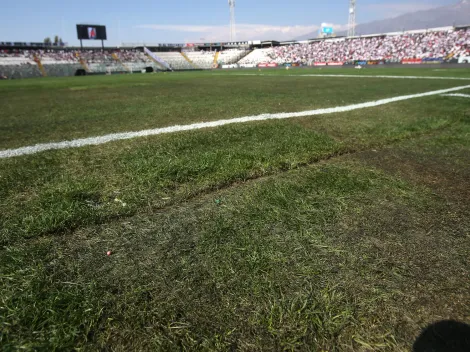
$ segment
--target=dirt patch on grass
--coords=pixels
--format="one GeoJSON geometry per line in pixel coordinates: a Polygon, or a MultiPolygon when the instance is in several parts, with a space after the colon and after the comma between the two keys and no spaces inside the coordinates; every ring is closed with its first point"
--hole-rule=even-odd
{"type": "Polygon", "coordinates": [[[360,161],[368,165],[376,167],[387,173],[401,177],[416,184],[424,185],[449,200],[467,202],[470,200],[470,164],[460,163],[458,161],[470,160],[466,151],[456,151],[452,157],[436,155],[427,155],[414,150],[409,150],[401,148],[389,148],[379,151],[366,151],[355,154],[352,158],[360,161]]]}

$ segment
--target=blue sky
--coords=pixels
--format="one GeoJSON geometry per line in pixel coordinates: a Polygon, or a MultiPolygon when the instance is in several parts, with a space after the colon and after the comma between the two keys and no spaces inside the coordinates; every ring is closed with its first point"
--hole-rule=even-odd
{"type": "MultiPolygon", "coordinates": [[[[12,1],[4,0],[0,8],[0,41],[16,41],[41,42],[45,37],[57,34],[71,45],[77,45],[75,24],[80,23],[103,24],[107,26],[108,38],[106,45],[117,45],[121,43],[174,43],[212,41],[225,41],[229,39],[228,32],[229,12],[227,0],[180,0],[176,1],[148,0],[133,1],[111,0],[78,1],[62,0],[24,0],[12,1]]],[[[332,24],[339,30],[347,24],[348,8],[348,0],[332,0],[326,1],[302,0],[236,0],[237,40],[273,39],[286,40],[317,30],[323,22],[332,24]]],[[[458,0],[434,0],[422,1],[358,0],[357,11],[357,22],[362,23],[377,19],[396,16],[403,13],[454,3],[458,0]]]]}

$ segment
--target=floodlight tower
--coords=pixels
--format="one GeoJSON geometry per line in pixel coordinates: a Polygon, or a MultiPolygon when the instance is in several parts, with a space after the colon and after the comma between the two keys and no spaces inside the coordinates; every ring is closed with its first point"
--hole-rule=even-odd
{"type": "Polygon", "coordinates": [[[231,42],[235,41],[236,37],[236,33],[235,16],[235,0],[228,0],[228,2],[230,9],[230,40],[231,42]]]}
{"type": "Polygon", "coordinates": [[[352,37],[355,36],[356,16],[356,0],[350,0],[349,3],[349,12],[348,31],[348,37],[352,37]]]}

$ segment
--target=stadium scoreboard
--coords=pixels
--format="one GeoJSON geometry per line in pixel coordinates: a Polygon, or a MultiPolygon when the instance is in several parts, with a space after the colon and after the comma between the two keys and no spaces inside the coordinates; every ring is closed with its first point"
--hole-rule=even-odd
{"type": "Polygon", "coordinates": [[[107,38],[106,27],[102,25],[92,25],[82,24],[78,24],[76,25],[77,29],[77,35],[79,40],[107,40],[107,38]]]}

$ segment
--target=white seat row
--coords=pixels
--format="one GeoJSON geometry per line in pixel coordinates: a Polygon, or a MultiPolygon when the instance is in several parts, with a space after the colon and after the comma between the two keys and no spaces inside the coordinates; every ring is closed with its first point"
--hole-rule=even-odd
{"type": "Polygon", "coordinates": [[[32,64],[36,64],[34,61],[24,57],[0,57],[0,65],[15,65],[32,64]]]}
{"type": "Polygon", "coordinates": [[[244,50],[230,49],[231,50],[221,51],[219,55],[218,62],[223,65],[227,65],[237,63],[242,55],[243,55],[245,51],[244,50]]]}
{"type": "Polygon", "coordinates": [[[198,51],[199,52],[186,52],[186,54],[191,61],[198,67],[204,69],[208,69],[212,68],[213,64],[214,64],[215,52],[204,52],[202,53],[198,51]]]}
{"type": "Polygon", "coordinates": [[[156,55],[168,63],[172,68],[177,70],[190,69],[194,69],[194,67],[178,52],[155,52],[156,55]]]}
{"type": "Polygon", "coordinates": [[[238,64],[256,64],[264,62],[272,62],[272,58],[268,54],[272,52],[272,48],[267,48],[269,49],[256,49],[249,54],[238,62],[238,64]]]}

